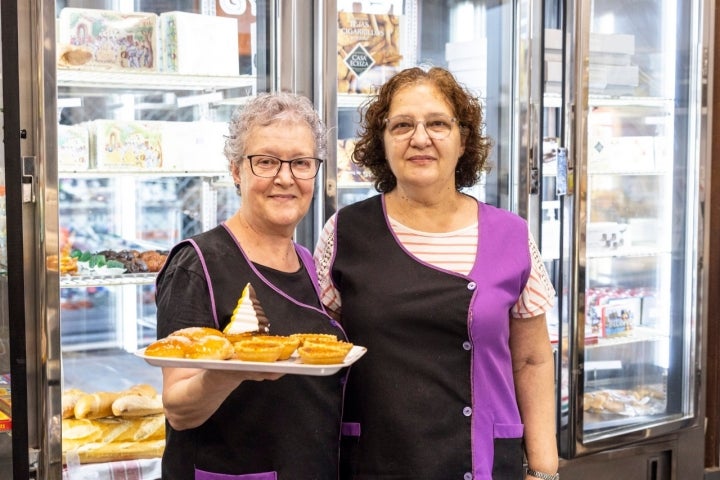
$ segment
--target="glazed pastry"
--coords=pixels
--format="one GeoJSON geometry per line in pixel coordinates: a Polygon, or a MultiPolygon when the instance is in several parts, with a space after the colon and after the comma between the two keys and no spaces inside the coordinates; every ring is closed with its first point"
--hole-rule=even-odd
{"type": "Polygon", "coordinates": [[[171,336],[158,340],[150,344],[145,350],[145,355],[156,357],[181,358],[185,358],[187,354],[188,350],[192,343],[191,338],[180,336],[172,336],[171,336]]]}
{"type": "Polygon", "coordinates": [[[199,359],[224,360],[231,358],[234,353],[233,345],[223,334],[215,335],[210,334],[194,340],[188,348],[186,355],[187,358],[199,359]]]}

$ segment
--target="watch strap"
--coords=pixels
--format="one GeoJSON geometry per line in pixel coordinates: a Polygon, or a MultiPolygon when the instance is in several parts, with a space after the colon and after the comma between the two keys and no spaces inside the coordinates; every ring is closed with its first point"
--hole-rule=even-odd
{"type": "Polygon", "coordinates": [[[551,474],[541,472],[528,468],[527,467],[526,471],[528,475],[544,480],[558,480],[561,478],[560,477],[559,473],[551,474]]]}

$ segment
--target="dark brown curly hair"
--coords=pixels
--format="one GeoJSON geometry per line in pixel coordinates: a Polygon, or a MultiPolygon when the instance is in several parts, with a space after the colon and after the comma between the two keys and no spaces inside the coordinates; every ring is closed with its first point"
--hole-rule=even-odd
{"type": "Polygon", "coordinates": [[[373,175],[375,188],[382,193],[390,192],[396,187],[397,181],[385,157],[383,134],[390,105],[397,91],[408,86],[423,83],[433,84],[445,97],[452,109],[465,140],[465,149],[463,155],[459,158],[455,174],[455,188],[459,190],[476,184],[485,168],[491,145],[489,138],[483,135],[483,113],[479,99],[458,82],[450,72],[440,67],[433,67],[427,70],[419,67],[413,67],[398,72],[381,86],[377,94],[365,104],[361,112],[360,134],[351,157],[353,162],[366,169],[373,175]]]}

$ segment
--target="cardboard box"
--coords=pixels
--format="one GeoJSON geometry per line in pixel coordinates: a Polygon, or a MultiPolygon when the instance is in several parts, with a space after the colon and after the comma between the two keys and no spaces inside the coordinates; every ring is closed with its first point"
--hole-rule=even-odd
{"type": "Polygon", "coordinates": [[[635,53],[635,36],[630,34],[612,34],[590,33],[589,44],[589,51],[606,53],[632,55],[635,53]]]}
{"type": "Polygon", "coordinates": [[[58,23],[58,40],[62,47],[72,47],[81,48],[91,53],[91,58],[82,64],[82,67],[138,70],[143,71],[157,71],[157,28],[158,16],[153,13],[138,12],[124,13],[108,10],[73,8],[63,8],[60,13],[58,23]]]}
{"type": "Polygon", "coordinates": [[[87,170],[90,165],[90,137],[87,125],[58,125],[58,168],[62,170],[81,171],[87,170]]]}
{"type": "Polygon", "coordinates": [[[227,135],[227,123],[223,122],[162,122],[160,126],[161,134],[161,142],[163,158],[163,168],[185,171],[228,172],[228,162],[224,154],[225,135],[227,135]]]}
{"type": "Polygon", "coordinates": [[[382,14],[359,11],[338,11],[337,57],[338,79],[338,94],[354,93],[369,94],[376,92],[379,87],[400,70],[400,66],[403,56],[401,44],[400,27],[401,19],[399,15],[387,13],[382,14]]]}
{"type": "Polygon", "coordinates": [[[0,412],[0,432],[12,431],[12,421],[10,416],[2,412],[0,412]]]}
{"type": "Polygon", "coordinates": [[[163,168],[165,164],[162,148],[161,122],[118,121],[110,120],[97,120],[92,122],[92,131],[91,144],[94,168],[105,170],[131,170],[140,169],[155,170],[163,168]]]}
{"type": "Polygon", "coordinates": [[[168,12],[160,14],[160,24],[161,40],[160,45],[161,71],[185,74],[210,75],[238,75],[239,71],[238,42],[238,24],[236,19],[230,18],[182,12],[168,12]]]}
{"type": "Polygon", "coordinates": [[[657,150],[655,138],[650,136],[626,136],[614,137],[588,137],[588,171],[592,173],[605,172],[642,172],[655,170],[657,150]]]}
{"type": "Polygon", "coordinates": [[[636,323],[640,317],[640,299],[615,300],[601,308],[602,316],[602,337],[624,336],[631,335],[636,323]]]}

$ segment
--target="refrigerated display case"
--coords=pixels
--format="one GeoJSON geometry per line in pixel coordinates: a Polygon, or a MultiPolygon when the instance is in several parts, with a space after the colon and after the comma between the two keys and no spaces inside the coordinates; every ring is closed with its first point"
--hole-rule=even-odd
{"type": "Polygon", "coordinates": [[[341,207],[377,193],[367,175],[350,160],[363,107],[384,81],[401,69],[414,66],[439,66],[447,68],[481,100],[485,110],[485,127],[494,144],[489,161],[491,167],[478,185],[467,191],[475,197],[505,208],[524,211],[527,207],[527,199],[516,195],[517,191],[512,185],[526,182],[519,177],[519,163],[528,157],[528,139],[522,134],[528,130],[531,121],[528,107],[529,81],[527,58],[522,52],[530,46],[530,30],[524,23],[530,16],[530,2],[473,0],[461,1],[414,0],[406,1],[353,1],[340,0],[326,3],[324,15],[327,33],[324,37],[327,50],[324,70],[326,115],[337,145],[337,149],[332,149],[327,164],[329,174],[325,192],[326,216],[341,207]]]}
{"type": "MultiPolygon", "coordinates": [[[[139,384],[151,385],[159,395],[162,390],[161,372],[132,354],[156,339],[154,280],[170,248],[180,240],[209,229],[238,209],[239,201],[222,152],[227,121],[232,110],[257,91],[256,75],[252,75],[253,68],[243,57],[253,57],[257,35],[241,49],[238,22],[254,31],[256,22],[268,18],[267,12],[247,12],[218,11],[224,4],[198,7],[190,1],[170,12],[158,11],[153,2],[135,2],[133,12],[116,11],[104,2],[96,2],[95,8],[74,8],[69,4],[57,10],[58,59],[57,78],[58,136],[57,141],[58,225],[60,265],[59,312],[62,392],[123,392],[139,384]],[[118,48],[127,54],[116,57],[117,65],[101,55],[118,48]],[[76,64],[72,53],[94,52],[86,63],[76,64]]],[[[93,454],[93,449],[71,449],[79,440],[71,436],[72,424],[62,424],[61,461],[66,471],[79,471],[89,464],[128,460],[122,451],[93,454]]],[[[144,477],[158,477],[161,433],[147,436],[147,451],[134,454],[144,477]]]]}
{"type": "Polygon", "coordinates": [[[705,183],[704,168],[707,161],[707,66],[709,51],[707,15],[710,2],[663,0],[636,2],[597,0],[590,2],[547,2],[544,11],[543,98],[539,145],[543,151],[539,216],[529,220],[540,225],[542,254],[558,291],[555,314],[550,323],[558,354],[558,426],[562,476],[604,479],[631,474],[651,478],[702,478],[702,456],[690,454],[703,449],[703,373],[702,328],[704,316],[705,183]]]}
{"type": "Polygon", "coordinates": [[[168,249],[181,239],[209,229],[235,212],[240,202],[223,154],[224,136],[231,113],[259,91],[277,89],[275,3],[262,2],[204,2],[46,1],[3,3],[3,55],[20,62],[16,71],[3,76],[4,106],[13,108],[7,124],[22,135],[5,141],[5,156],[18,159],[8,167],[8,200],[8,219],[14,226],[8,251],[14,254],[0,276],[0,379],[12,378],[15,428],[11,435],[0,431],[0,463],[15,468],[13,478],[109,478],[115,462],[136,458],[135,478],[158,478],[160,449],[150,446],[93,458],[86,445],[108,441],[73,436],[79,432],[65,424],[63,394],[79,390],[88,393],[121,391],[145,383],[161,393],[161,373],[132,354],[156,338],[154,280],[168,249]],[[8,313],[9,296],[26,309],[8,313]],[[12,268],[26,276],[13,281],[12,268]],[[83,443],[81,450],[67,447],[83,443]],[[4,351],[8,342],[14,350],[4,351]]]}

